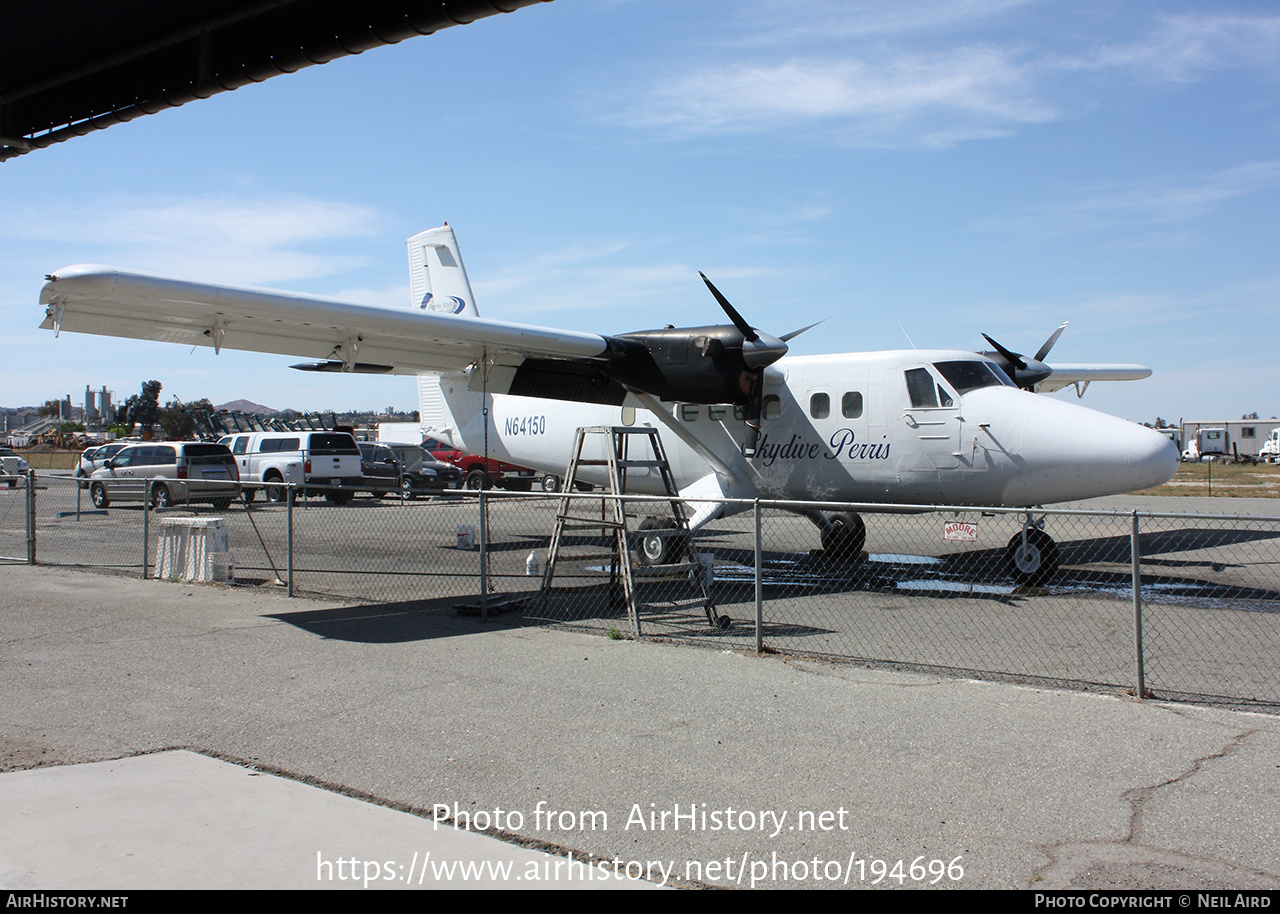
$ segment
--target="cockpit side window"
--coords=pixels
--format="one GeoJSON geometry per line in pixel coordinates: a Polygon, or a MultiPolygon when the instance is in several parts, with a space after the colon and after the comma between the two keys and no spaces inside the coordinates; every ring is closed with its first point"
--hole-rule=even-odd
{"type": "Polygon", "coordinates": [[[985,387],[1002,385],[1013,386],[1007,377],[993,368],[990,363],[979,360],[957,360],[934,363],[934,367],[938,370],[946,381],[962,396],[972,390],[985,387]]]}
{"type": "Polygon", "coordinates": [[[938,402],[935,383],[929,372],[923,368],[906,369],[905,375],[912,408],[938,408],[938,402]]]}
{"type": "Polygon", "coordinates": [[[910,369],[905,372],[912,408],[926,408],[953,407],[955,403],[951,393],[924,368],[910,369]]]}

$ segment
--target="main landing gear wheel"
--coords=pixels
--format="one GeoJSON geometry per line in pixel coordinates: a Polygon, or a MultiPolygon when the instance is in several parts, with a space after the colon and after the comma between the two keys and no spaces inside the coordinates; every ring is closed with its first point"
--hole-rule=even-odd
{"type": "Polygon", "coordinates": [[[1006,558],[1011,575],[1021,584],[1028,586],[1035,586],[1047,582],[1057,570],[1059,560],[1057,547],[1053,539],[1039,529],[1032,528],[1025,530],[1025,542],[1023,532],[1016,533],[1008,544],[1006,558]]]}
{"type": "Polygon", "coordinates": [[[866,537],[865,524],[860,515],[850,512],[833,512],[826,515],[831,527],[823,530],[821,536],[825,556],[835,561],[846,562],[856,559],[861,553],[865,545],[866,537]]]}
{"type": "Polygon", "coordinates": [[[641,522],[636,540],[636,550],[642,565],[651,566],[673,564],[683,548],[683,536],[675,534],[675,522],[664,518],[648,517],[641,522]]]}

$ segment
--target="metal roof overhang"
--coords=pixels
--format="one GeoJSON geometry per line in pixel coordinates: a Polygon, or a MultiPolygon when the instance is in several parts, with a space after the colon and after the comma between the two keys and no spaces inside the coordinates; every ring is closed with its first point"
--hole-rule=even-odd
{"type": "Polygon", "coordinates": [[[0,15],[0,161],[145,115],[331,60],[550,0],[196,0],[42,0],[36,3],[12,3],[0,15]]]}

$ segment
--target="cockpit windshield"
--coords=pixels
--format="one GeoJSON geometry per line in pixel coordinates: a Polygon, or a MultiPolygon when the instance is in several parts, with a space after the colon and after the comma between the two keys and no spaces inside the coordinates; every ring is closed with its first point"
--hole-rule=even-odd
{"type": "Polygon", "coordinates": [[[959,394],[963,395],[974,389],[992,386],[1014,386],[1012,382],[1001,372],[996,369],[988,362],[979,360],[933,362],[935,368],[941,373],[943,377],[959,394]]]}

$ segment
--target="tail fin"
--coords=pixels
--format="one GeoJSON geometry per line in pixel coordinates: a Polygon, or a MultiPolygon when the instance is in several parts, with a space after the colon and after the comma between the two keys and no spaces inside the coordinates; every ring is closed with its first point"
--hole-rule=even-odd
{"type": "Polygon", "coordinates": [[[412,308],[476,317],[478,312],[453,230],[447,223],[441,227],[427,230],[411,237],[407,242],[410,272],[412,308]]]}

